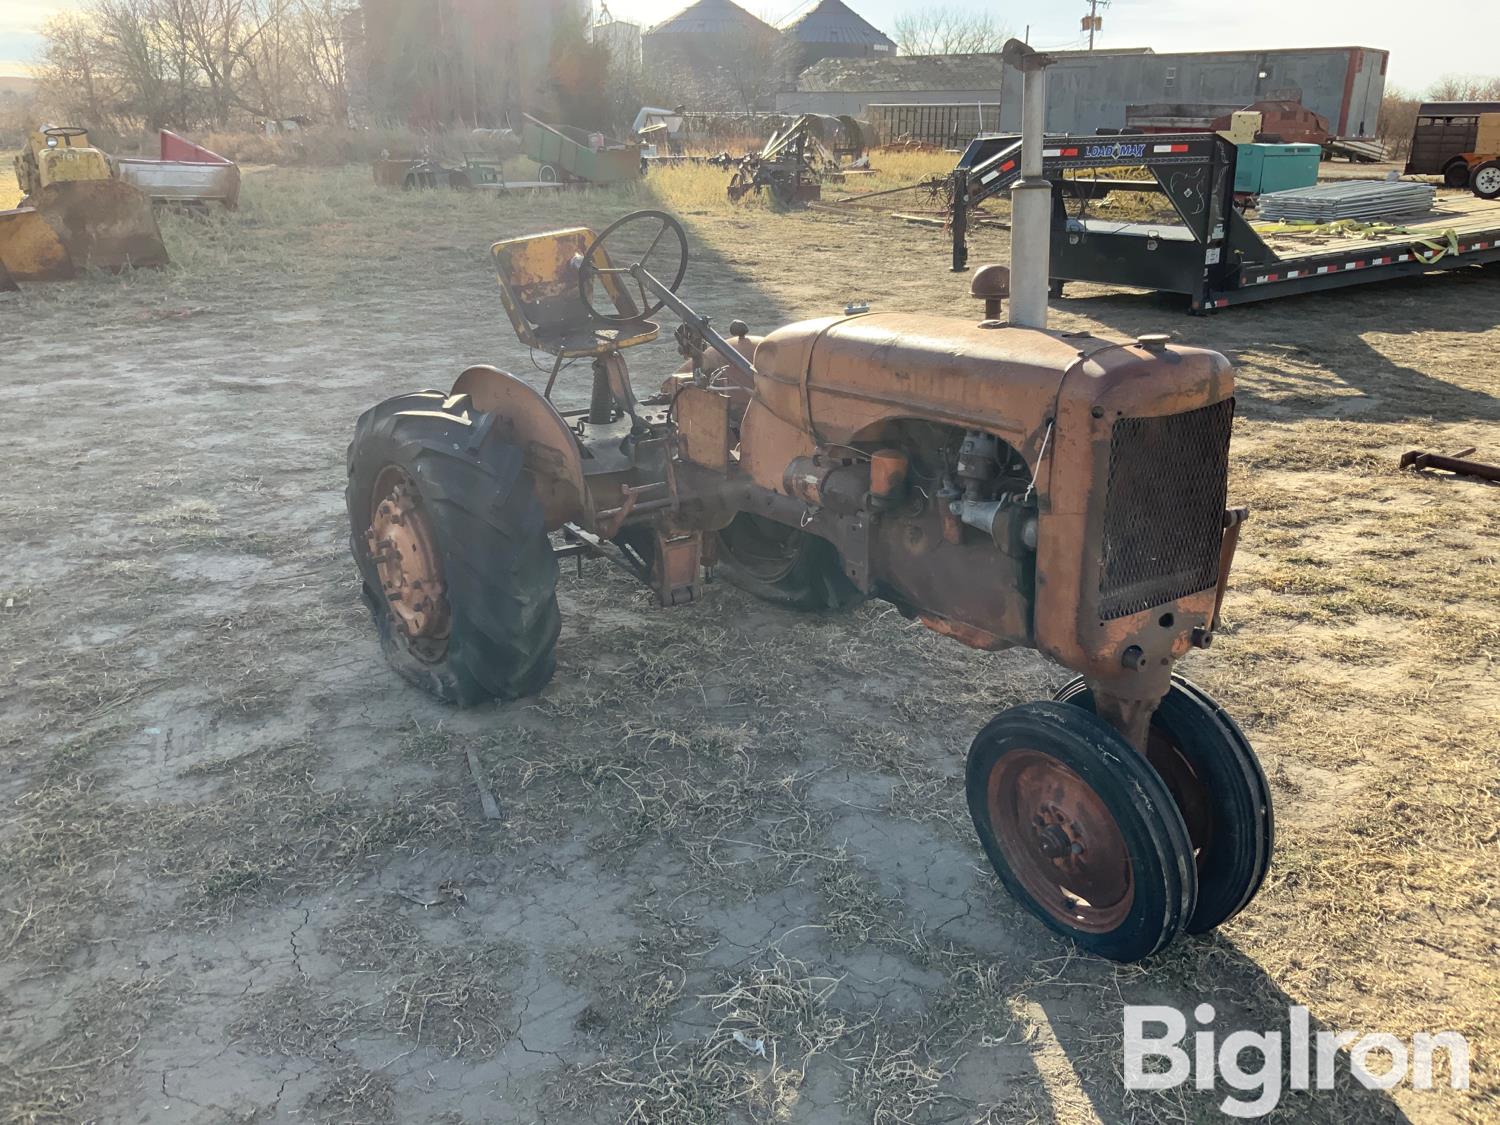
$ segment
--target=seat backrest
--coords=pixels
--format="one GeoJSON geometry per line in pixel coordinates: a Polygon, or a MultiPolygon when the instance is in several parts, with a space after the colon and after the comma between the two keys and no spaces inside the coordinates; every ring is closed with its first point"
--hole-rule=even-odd
{"type": "MultiPolygon", "coordinates": [[[[578,262],[596,238],[593,231],[581,226],[496,242],[491,249],[504,306],[520,341],[534,347],[545,347],[538,334],[588,328],[594,321],[579,295],[578,262]]],[[[599,278],[620,315],[634,315],[634,306],[613,275],[599,278]]],[[[596,263],[607,268],[610,264],[602,249],[595,255],[596,263]]]]}
{"type": "Polygon", "coordinates": [[[579,227],[501,241],[492,245],[492,254],[504,306],[516,332],[523,342],[536,346],[536,330],[588,324],[589,315],[580,298],[574,259],[583,254],[594,237],[588,228],[579,227]]]}

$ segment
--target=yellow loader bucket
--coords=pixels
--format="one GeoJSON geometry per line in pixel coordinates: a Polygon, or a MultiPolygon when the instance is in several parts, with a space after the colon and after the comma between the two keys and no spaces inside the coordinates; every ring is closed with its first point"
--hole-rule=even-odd
{"type": "Polygon", "coordinates": [[[27,206],[0,213],[0,262],[15,281],[67,279],[81,269],[94,268],[116,271],[126,268],[160,267],[169,260],[148,196],[131,185],[114,179],[52,183],[30,198],[27,206]]]}
{"type": "Polygon", "coordinates": [[[2,288],[15,288],[14,281],[59,280],[72,277],[75,271],[66,248],[54,229],[34,207],[22,207],[0,212],[0,269],[13,283],[2,288]]]}

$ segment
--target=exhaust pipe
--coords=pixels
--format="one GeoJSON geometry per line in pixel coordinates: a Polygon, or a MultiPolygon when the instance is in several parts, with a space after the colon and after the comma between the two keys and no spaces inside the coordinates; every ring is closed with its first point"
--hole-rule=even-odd
{"type": "Polygon", "coordinates": [[[1055,59],[1011,38],[1004,46],[1001,56],[1006,64],[1023,73],[1021,175],[1011,188],[1012,210],[1011,239],[1011,324],[1034,328],[1046,328],[1048,312],[1049,262],[1051,211],[1051,183],[1044,178],[1042,150],[1045,127],[1046,93],[1046,69],[1055,59]]]}

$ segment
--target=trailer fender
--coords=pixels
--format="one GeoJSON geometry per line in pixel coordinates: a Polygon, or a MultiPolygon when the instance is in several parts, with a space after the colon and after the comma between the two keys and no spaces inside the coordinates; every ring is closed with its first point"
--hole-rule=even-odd
{"type": "Polygon", "coordinates": [[[584,481],[581,453],[576,438],[550,401],[529,384],[490,365],[475,365],[464,370],[452,386],[452,395],[468,394],[474,409],[482,413],[492,412],[497,415],[496,432],[522,450],[525,467],[532,474],[549,532],[568,522],[592,523],[592,503],[584,481]]]}

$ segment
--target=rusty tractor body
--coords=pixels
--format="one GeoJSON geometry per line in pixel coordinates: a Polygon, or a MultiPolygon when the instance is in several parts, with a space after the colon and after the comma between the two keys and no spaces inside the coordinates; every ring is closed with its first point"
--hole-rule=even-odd
{"type": "Polygon", "coordinates": [[[1005,885],[1050,926],[1103,955],[1131,961],[1160,948],[1180,930],[1209,930],[1246,905],[1264,874],[1271,850],[1270,799],[1248,744],[1229,718],[1172,669],[1178,658],[1211,642],[1243,512],[1225,506],[1235,377],[1222,355],[1149,337],[1126,342],[1017,326],[1001,320],[1008,272],[985,266],[973,279],[985,316],[971,320],[857,310],[783,326],[758,339],[736,320],[725,339],[675,294],[686,268],[687,235],[666,213],[636,212],[597,235],[581,227],[501,242],[492,248],[504,305],[521,341],[556,358],[544,390],[488,365],[462,371],[450,392],[402,396],[366,412],[350,451],[351,538],[387,653],[407,678],[459,703],[535,692],[551,676],[557,557],[609,556],[649,583],[663,607],[700,599],[707,568],[780,605],[829,610],[880,597],[942,635],[978,650],[1031,646],[1079,675],[1053,702],[1012,708],[985,728],[969,754],[968,797],[983,844],[1005,885]],[[624,352],[657,337],[660,310],[676,313],[682,368],[637,397],[624,352]],[[559,411],[550,398],[564,364],[585,357],[593,369],[589,407],[559,411]],[[433,542],[412,542],[415,519],[433,542]]]}

